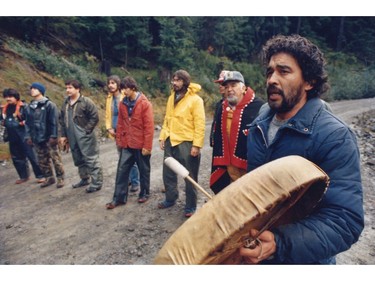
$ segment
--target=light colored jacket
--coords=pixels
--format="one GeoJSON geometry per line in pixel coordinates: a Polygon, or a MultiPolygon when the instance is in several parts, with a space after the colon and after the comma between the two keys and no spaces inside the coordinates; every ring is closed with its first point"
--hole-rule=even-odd
{"type": "Polygon", "coordinates": [[[166,112],[162,129],[160,133],[159,140],[165,140],[169,137],[172,146],[175,146],[185,141],[191,141],[193,146],[202,148],[204,143],[205,127],[205,113],[203,99],[198,94],[201,88],[200,84],[190,83],[187,91],[184,97],[174,106],[175,94],[174,90],[172,90],[167,102],[166,112]]]}

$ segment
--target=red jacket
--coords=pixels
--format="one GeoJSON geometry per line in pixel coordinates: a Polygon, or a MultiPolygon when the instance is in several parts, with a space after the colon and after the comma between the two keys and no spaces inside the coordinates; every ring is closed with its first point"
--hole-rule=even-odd
{"type": "Polygon", "coordinates": [[[119,106],[119,110],[118,121],[116,131],[116,144],[121,148],[125,148],[140,149],[144,148],[150,151],[152,150],[153,137],[154,133],[154,121],[152,105],[149,101],[146,96],[141,93],[137,99],[135,103],[131,117],[129,117],[128,110],[125,99],[125,97],[119,106]]]}

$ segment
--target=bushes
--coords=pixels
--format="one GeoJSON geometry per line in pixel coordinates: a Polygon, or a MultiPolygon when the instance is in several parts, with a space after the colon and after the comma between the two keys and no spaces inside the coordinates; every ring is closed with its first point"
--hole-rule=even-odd
{"type": "Polygon", "coordinates": [[[59,55],[47,47],[43,42],[37,45],[31,44],[21,43],[14,39],[9,39],[9,48],[13,50],[31,62],[37,69],[41,71],[46,72],[63,80],[71,78],[74,78],[80,81],[86,88],[90,88],[90,83],[94,75],[81,66],[69,61],[65,59],[63,55],[59,55]]]}
{"type": "MultiPolygon", "coordinates": [[[[211,110],[220,98],[217,84],[213,83],[222,69],[240,71],[243,75],[247,84],[261,97],[265,99],[265,82],[264,69],[260,64],[244,62],[232,62],[226,57],[216,57],[209,52],[196,49],[192,51],[191,63],[183,67],[192,75],[192,81],[202,85],[202,95],[207,109],[211,110]]],[[[69,60],[48,48],[45,44],[41,43],[37,45],[29,44],[12,39],[7,40],[10,48],[34,64],[37,69],[51,74],[60,79],[75,78],[82,82],[86,89],[94,90],[93,78],[97,76],[105,82],[106,76],[98,74],[98,61],[90,57],[87,53],[70,57],[69,60]]],[[[375,74],[375,66],[365,65],[357,60],[354,56],[338,52],[325,51],[328,64],[327,68],[331,87],[326,98],[328,100],[354,99],[375,97],[375,82],[373,78],[375,74]]],[[[150,69],[126,69],[118,67],[112,67],[112,73],[123,77],[129,75],[133,76],[137,81],[142,91],[151,98],[166,98],[170,91],[170,72],[177,69],[167,70],[162,64],[150,69]]]]}
{"type": "Polygon", "coordinates": [[[334,100],[357,99],[375,97],[375,82],[373,78],[375,74],[375,66],[366,66],[358,62],[358,61],[355,57],[341,53],[329,53],[327,60],[328,60],[328,67],[327,67],[331,88],[328,94],[328,100],[334,100]]]}

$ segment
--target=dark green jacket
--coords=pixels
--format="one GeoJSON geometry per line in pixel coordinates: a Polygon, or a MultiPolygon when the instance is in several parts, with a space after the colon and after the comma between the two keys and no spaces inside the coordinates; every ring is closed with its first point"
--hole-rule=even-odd
{"type": "MultiPolygon", "coordinates": [[[[87,134],[91,133],[99,122],[99,116],[97,107],[91,99],[82,95],[81,94],[79,98],[73,106],[73,120],[77,125],[85,130],[87,134]]],[[[60,116],[61,134],[62,138],[67,136],[68,117],[67,115],[69,106],[70,106],[69,101],[69,96],[64,102],[62,107],[60,116]]]]}

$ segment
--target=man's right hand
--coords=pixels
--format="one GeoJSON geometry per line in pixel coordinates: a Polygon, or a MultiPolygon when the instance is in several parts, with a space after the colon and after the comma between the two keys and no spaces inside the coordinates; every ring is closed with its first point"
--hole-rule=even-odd
{"type": "Polygon", "coordinates": [[[26,141],[26,142],[29,146],[33,146],[33,143],[31,138],[28,138],[26,141]]]}
{"type": "Polygon", "coordinates": [[[61,137],[59,140],[59,146],[60,150],[67,153],[69,152],[69,147],[70,149],[68,141],[66,137],[61,137]]]}
{"type": "Polygon", "coordinates": [[[159,140],[159,143],[161,150],[164,150],[165,146],[165,141],[163,140],[159,140]]]}
{"type": "Polygon", "coordinates": [[[112,129],[108,129],[109,136],[110,135],[113,137],[117,136],[116,135],[116,134],[115,130],[111,128],[112,129]]]}
{"type": "MultiPolygon", "coordinates": [[[[265,231],[258,236],[259,245],[257,243],[255,248],[248,248],[244,247],[240,248],[239,254],[242,256],[244,262],[248,264],[257,264],[263,260],[269,259],[276,251],[276,245],[275,238],[273,233],[269,231],[265,231]]],[[[254,229],[250,229],[250,237],[257,237],[258,231],[254,229]]]]}

